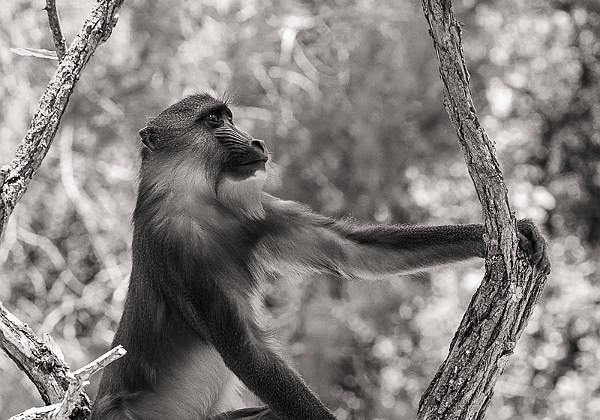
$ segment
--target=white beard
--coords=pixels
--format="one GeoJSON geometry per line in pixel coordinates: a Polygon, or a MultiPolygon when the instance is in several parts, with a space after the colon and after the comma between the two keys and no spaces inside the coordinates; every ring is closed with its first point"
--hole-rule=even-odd
{"type": "Polygon", "coordinates": [[[258,170],[251,176],[242,180],[237,180],[229,178],[225,178],[218,186],[217,199],[220,203],[236,213],[248,218],[257,220],[265,218],[265,213],[261,201],[262,191],[268,177],[266,171],[258,170]]]}

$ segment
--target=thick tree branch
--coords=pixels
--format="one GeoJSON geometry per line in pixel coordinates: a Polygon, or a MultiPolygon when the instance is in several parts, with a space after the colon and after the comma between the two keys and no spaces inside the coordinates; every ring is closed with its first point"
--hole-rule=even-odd
{"type": "Polygon", "coordinates": [[[54,353],[48,344],[39,338],[30,328],[15,317],[0,303],[0,345],[8,355],[28,376],[40,392],[44,403],[51,404],[59,402],[68,386],[68,382],[65,375],[68,371],[68,367],[61,358],[54,353]]]}
{"type": "Polygon", "coordinates": [[[440,74],[444,87],[444,105],[455,128],[484,213],[487,236],[486,274],[479,289],[473,297],[451,345],[448,357],[439,369],[420,402],[417,419],[459,418],[464,419],[478,419],[483,417],[492,395],[494,385],[501,374],[536,304],[545,283],[546,275],[534,275],[530,262],[519,249],[516,233],[516,222],[509,206],[507,192],[493,146],[478,120],[469,89],[469,75],[465,65],[461,41],[461,27],[454,17],[450,0],[421,0],[440,65],[440,74]]]}

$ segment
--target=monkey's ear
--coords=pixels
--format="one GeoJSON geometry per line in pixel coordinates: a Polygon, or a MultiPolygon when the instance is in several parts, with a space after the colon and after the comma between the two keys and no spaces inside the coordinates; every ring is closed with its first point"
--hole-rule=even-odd
{"type": "Polygon", "coordinates": [[[156,128],[149,126],[147,126],[139,131],[139,134],[143,143],[147,147],[153,152],[156,148],[156,142],[158,138],[158,132],[156,128]]]}

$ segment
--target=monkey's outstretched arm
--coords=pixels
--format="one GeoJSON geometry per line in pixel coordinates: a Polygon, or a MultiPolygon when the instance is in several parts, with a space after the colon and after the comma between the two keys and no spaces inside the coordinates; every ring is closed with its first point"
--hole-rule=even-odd
{"type": "MultiPolygon", "coordinates": [[[[389,276],[425,270],[433,267],[484,256],[485,250],[484,233],[486,228],[481,224],[430,226],[374,225],[345,220],[336,220],[313,213],[296,203],[282,201],[268,196],[265,202],[268,225],[275,227],[263,237],[262,248],[258,247],[258,251],[275,257],[293,266],[305,266],[351,278],[364,279],[381,279],[389,276]]],[[[522,249],[527,252],[540,271],[549,272],[549,264],[546,252],[546,243],[533,222],[521,219],[518,224],[522,249]]]]}
{"type": "MultiPolygon", "coordinates": [[[[357,255],[349,255],[352,262],[365,251],[369,254],[374,253],[383,258],[384,263],[389,263],[387,254],[390,250],[401,260],[397,263],[404,265],[403,271],[416,271],[473,258],[485,256],[485,244],[484,239],[485,227],[480,224],[425,226],[397,225],[361,225],[345,222],[335,221],[330,228],[352,244],[348,251],[357,255]]],[[[526,252],[537,270],[547,275],[550,271],[550,264],[547,253],[547,243],[537,227],[531,220],[524,219],[517,221],[519,244],[522,250],[526,252]]],[[[359,260],[359,267],[369,261],[359,260]]],[[[382,262],[374,260],[376,266],[382,262]]]]}

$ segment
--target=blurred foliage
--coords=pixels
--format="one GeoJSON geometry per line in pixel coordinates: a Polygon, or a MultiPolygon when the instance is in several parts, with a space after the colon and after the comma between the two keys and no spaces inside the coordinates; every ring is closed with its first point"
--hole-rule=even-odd
{"type": "MultiPolygon", "coordinates": [[[[359,219],[390,223],[454,223],[480,220],[480,208],[443,107],[437,63],[418,2],[403,0],[258,1],[254,0],[127,0],[111,39],[98,49],[79,82],[50,153],[13,216],[0,247],[0,299],[17,317],[54,337],[74,369],[107,350],[120,315],[130,267],[130,217],[135,200],[138,145],[137,131],[163,108],[189,93],[207,90],[232,99],[239,126],[266,141],[274,157],[272,191],[283,198],[298,200],[330,215],[352,214],[359,219]]],[[[458,19],[466,23],[463,34],[473,93],[484,125],[496,143],[511,196],[512,207],[519,217],[534,217],[549,233],[553,270],[542,299],[495,392],[487,419],[596,419],[600,414],[600,318],[597,256],[600,239],[600,4],[595,0],[461,0],[455,4],[458,19]]],[[[275,284],[268,300],[275,324],[289,344],[287,353],[310,384],[341,419],[413,419],[419,398],[442,360],[469,299],[482,277],[481,262],[379,284],[344,284],[329,278],[298,285],[275,284]]],[[[7,164],[26,131],[37,102],[57,62],[11,54],[10,47],[53,48],[42,1],[13,0],[0,7],[0,165],[7,164]]],[[[42,403],[35,390],[7,357],[0,356],[0,418],[42,403]]],[[[94,1],[58,1],[66,38],[72,39],[94,1]]]]}

